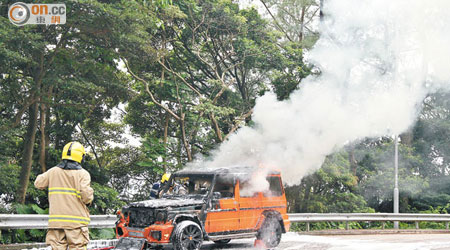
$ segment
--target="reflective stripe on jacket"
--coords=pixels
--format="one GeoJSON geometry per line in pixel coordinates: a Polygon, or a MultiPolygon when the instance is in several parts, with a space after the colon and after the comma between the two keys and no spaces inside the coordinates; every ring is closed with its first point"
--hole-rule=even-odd
{"type": "Polygon", "coordinates": [[[90,221],[88,208],[85,206],[93,201],[93,190],[90,186],[91,179],[89,174],[85,169],[71,170],[66,170],[59,167],[53,167],[46,172],[38,176],[34,184],[39,189],[44,189],[48,187],[49,203],[50,205],[48,227],[51,228],[56,228],[71,229],[83,227],[88,225],[90,221]]]}

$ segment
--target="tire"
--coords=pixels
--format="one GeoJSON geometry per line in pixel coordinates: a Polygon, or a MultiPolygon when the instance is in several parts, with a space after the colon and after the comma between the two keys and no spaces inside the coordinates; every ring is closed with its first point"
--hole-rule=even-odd
{"type": "Polygon", "coordinates": [[[232,239],[225,239],[221,240],[213,241],[215,244],[219,244],[220,245],[229,243],[231,240],[232,239]]]}
{"type": "Polygon", "coordinates": [[[173,242],[173,246],[175,250],[199,250],[202,244],[203,240],[203,234],[201,229],[199,225],[192,221],[183,221],[178,224],[175,229],[174,234],[173,242]]]}
{"type": "Polygon", "coordinates": [[[262,240],[265,246],[269,248],[273,248],[277,246],[280,242],[281,241],[282,229],[280,224],[279,221],[274,218],[266,218],[257,235],[257,240],[262,240]]]}

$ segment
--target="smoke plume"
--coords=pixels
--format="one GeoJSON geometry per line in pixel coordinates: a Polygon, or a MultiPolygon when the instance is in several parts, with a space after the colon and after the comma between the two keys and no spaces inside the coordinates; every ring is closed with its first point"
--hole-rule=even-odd
{"type": "Polygon", "coordinates": [[[262,165],[276,168],[281,170],[285,182],[292,184],[298,183],[305,174],[320,167],[325,157],[348,143],[362,138],[398,134],[406,130],[413,125],[420,111],[422,100],[430,93],[450,89],[450,14],[450,1],[446,0],[427,1],[423,0],[327,0],[325,4],[325,18],[321,26],[321,37],[310,53],[310,60],[321,72],[320,76],[311,76],[302,82],[299,90],[293,92],[287,101],[278,101],[273,93],[269,93],[257,99],[252,118],[256,126],[242,128],[219,147],[206,165],[217,167],[240,165],[262,165]]]}

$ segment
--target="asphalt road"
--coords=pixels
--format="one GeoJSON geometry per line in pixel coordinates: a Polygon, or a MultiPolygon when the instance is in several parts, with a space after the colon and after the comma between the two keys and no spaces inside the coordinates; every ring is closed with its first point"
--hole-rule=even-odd
{"type": "MultiPolygon", "coordinates": [[[[446,249],[450,250],[450,234],[394,234],[372,235],[355,235],[333,236],[322,236],[300,235],[293,233],[288,233],[283,235],[282,241],[276,250],[364,250],[442,250],[446,249]]],[[[254,241],[248,239],[244,240],[234,240],[223,246],[219,246],[212,243],[206,242],[201,250],[214,249],[227,249],[231,250],[254,249],[253,245],[254,241]]]]}
{"type": "MultiPolygon", "coordinates": [[[[284,234],[280,245],[273,250],[450,250],[450,230],[449,233],[432,234],[428,233],[420,234],[381,234],[359,235],[318,236],[308,235],[302,235],[295,233],[290,233],[284,234]]],[[[239,250],[257,250],[253,245],[254,239],[245,239],[243,240],[233,240],[229,243],[225,245],[217,245],[211,242],[205,242],[201,250],[214,250],[218,249],[239,250]]],[[[13,247],[11,245],[0,245],[0,249],[24,249],[13,247]]],[[[32,248],[34,250],[49,250],[43,246],[32,248]]],[[[165,247],[164,250],[172,250],[172,247],[165,247]]]]}

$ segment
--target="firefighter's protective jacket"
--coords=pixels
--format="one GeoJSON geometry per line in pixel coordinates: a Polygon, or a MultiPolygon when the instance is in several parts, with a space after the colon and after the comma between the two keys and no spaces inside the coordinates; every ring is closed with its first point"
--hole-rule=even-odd
{"type": "Polygon", "coordinates": [[[66,164],[61,164],[48,170],[48,171],[38,176],[34,184],[39,189],[44,189],[48,187],[49,202],[50,206],[48,228],[52,228],[73,229],[87,226],[90,221],[89,212],[86,204],[92,203],[93,197],[93,190],[90,186],[90,174],[80,166],[76,168],[70,168],[70,164],[64,163],[66,164]]]}

